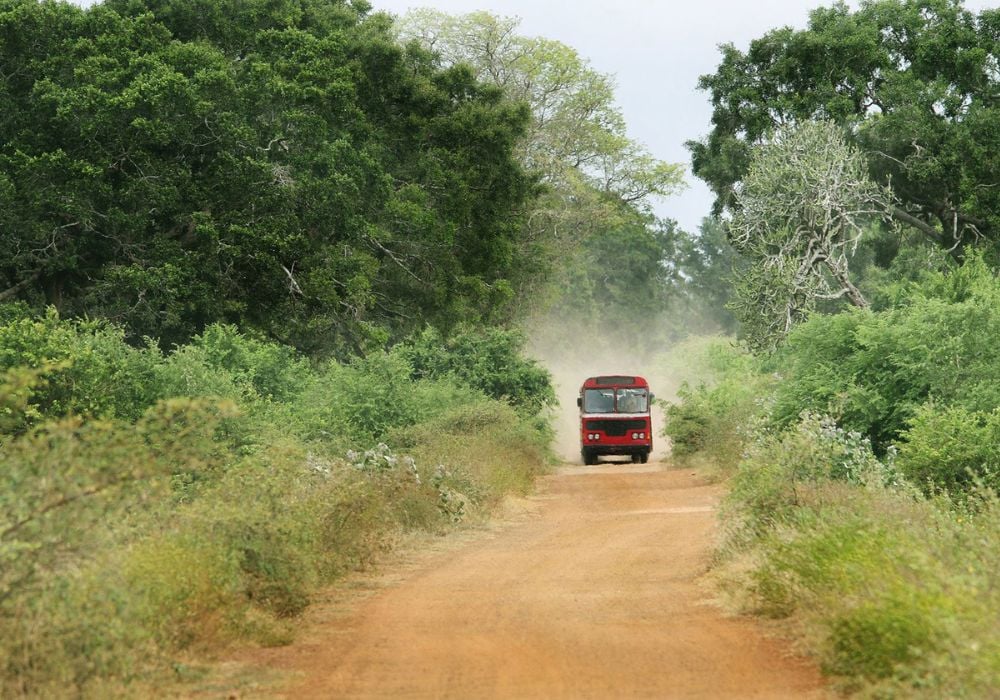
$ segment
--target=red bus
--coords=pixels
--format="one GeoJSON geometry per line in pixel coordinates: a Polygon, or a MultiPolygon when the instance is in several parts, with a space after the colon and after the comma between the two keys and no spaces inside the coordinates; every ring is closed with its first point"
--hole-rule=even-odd
{"type": "Polygon", "coordinates": [[[589,377],[582,385],[577,402],[580,409],[581,456],[585,465],[595,465],[601,455],[630,456],[633,463],[646,463],[652,450],[653,439],[649,405],[654,397],[649,391],[648,383],[643,377],[618,375],[589,377]]]}

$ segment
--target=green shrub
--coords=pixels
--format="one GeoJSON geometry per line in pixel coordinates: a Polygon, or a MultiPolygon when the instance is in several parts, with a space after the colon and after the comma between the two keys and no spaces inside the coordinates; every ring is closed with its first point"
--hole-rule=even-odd
{"type": "Polygon", "coordinates": [[[413,379],[441,379],[450,377],[495,399],[507,402],[530,415],[557,402],[549,373],[535,362],[523,356],[524,337],[519,332],[493,328],[463,328],[446,339],[434,328],[428,328],[410,341],[394,348],[393,353],[402,357],[411,366],[413,379]]]}
{"type": "Polygon", "coordinates": [[[750,533],[758,535],[783,522],[804,504],[803,498],[818,485],[832,481],[879,487],[902,485],[902,481],[893,463],[884,463],[876,458],[867,439],[854,432],[843,431],[829,418],[805,413],[799,424],[778,434],[762,436],[753,444],[733,477],[728,498],[730,507],[750,533]]]}
{"type": "Polygon", "coordinates": [[[0,437],[19,432],[41,417],[37,407],[31,404],[31,399],[35,390],[44,383],[43,375],[51,367],[43,366],[38,368],[29,368],[21,367],[8,369],[0,372],[0,437]]]}
{"type": "Polygon", "coordinates": [[[226,613],[235,603],[237,579],[230,554],[216,543],[194,541],[183,535],[148,537],[130,548],[119,565],[125,588],[130,592],[130,621],[142,626],[162,648],[173,651],[197,645],[206,647],[226,636],[226,613]]]}
{"type": "MultiPolygon", "coordinates": [[[[127,679],[143,670],[155,654],[152,636],[134,614],[131,588],[120,580],[121,567],[111,563],[111,555],[144,529],[151,508],[162,502],[167,477],[173,470],[198,470],[210,466],[214,429],[225,412],[215,405],[187,400],[176,400],[153,405],[136,424],[72,417],[42,423],[0,445],[0,466],[5,476],[5,488],[0,491],[0,660],[0,695],[70,695],[107,678],[127,679]]],[[[177,577],[189,573],[174,562],[170,566],[177,577]]]]}
{"type": "Polygon", "coordinates": [[[481,397],[475,404],[460,406],[408,428],[397,430],[390,434],[389,439],[413,455],[422,468],[421,477],[425,480],[437,480],[440,487],[466,497],[481,514],[488,514],[506,494],[525,494],[551,459],[548,449],[550,434],[509,406],[481,397]]]}
{"type": "Polygon", "coordinates": [[[903,486],[884,486],[888,471],[867,469],[879,479],[830,478],[831,473],[845,475],[843,456],[856,454],[844,436],[824,438],[813,430],[790,432],[759,451],[739,471],[725,509],[729,533],[722,558],[737,583],[748,595],[747,608],[771,616],[794,616],[827,673],[843,677],[849,687],[877,697],[926,693],[933,697],[982,697],[982,690],[1000,683],[1000,665],[980,651],[1000,648],[1000,632],[992,622],[1000,605],[1000,594],[993,583],[994,567],[1000,565],[1000,528],[997,523],[997,497],[987,490],[959,504],[944,498],[929,501],[903,486]]]}
{"type": "Polygon", "coordinates": [[[75,574],[66,573],[49,581],[45,588],[7,608],[0,617],[0,696],[5,698],[28,697],[51,698],[91,697],[125,697],[136,694],[136,683],[149,675],[157,665],[157,648],[151,634],[130,615],[129,592],[123,585],[116,567],[89,565],[75,574]]]}
{"type": "Polygon", "coordinates": [[[6,478],[0,497],[0,697],[152,694],[177,653],[204,653],[243,638],[276,645],[292,638],[293,623],[319,587],[350,570],[368,565],[401,528],[441,531],[463,520],[485,517],[507,493],[524,493],[545,464],[550,433],[546,423],[526,409],[545,389],[531,382],[530,362],[511,369],[502,363],[514,337],[481,347],[470,341],[462,370],[414,380],[414,368],[402,352],[378,353],[343,364],[312,365],[285,347],[245,336],[232,327],[216,326],[170,353],[128,347],[115,327],[8,313],[0,327],[0,467],[6,478]],[[520,408],[489,397],[476,387],[478,370],[485,386],[504,376],[519,388],[520,408]],[[387,439],[404,452],[375,444],[387,439]]]}
{"type": "Polygon", "coordinates": [[[302,393],[297,406],[292,407],[288,415],[289,427],[306,440],[317,441],[334,440],[341,447],[360,444],[374,445],[393,427],[413,424],[418,418],[412,395],[414,387],[409,377],[411,369],[401,357],[384,353],[379,353],[346,365],[335,363],[326,366],[316,375],[302,393]]]}
{"type": "Polygon", "coordinates": [[[119,516],[131,504],[140,502],[160,483],[154,478],[175,469],[191,469],[193,456],[206,432],[210,435],[216,414],[212,408],[188,403],[152,408],[144,419],[132,427],[105,421],[83,421],[76,417],[41,425],[1,446],[0,461],[6,480],[0,496],[0,611],[5,602],[31,592],[72,561],[72,555],[99,546],[103,522],[119,516]]]}
{"type": "Polygon", "coordinates": [[[245,405],[257,399],[251,385],[239,383],[234,375],[224,367],[213,365],[210,352],[201,346],[186,345],[175,349],[156,368],[155,372],[158,391],[163,397],[209,397],[227,399],[245,405]]]}
{"type": "MultiPolygon", "coordinates": [[[[785,346],[761,364],[773,378],[773,405],[741,445],[745,451],[722,511],[728,536],[717,559],[751,611],[776,616],[790,616],[826,672],[842,677],[846,688],[874,697],[990,697],[1000,685],[1000,628],[995,624],[1000,595],[994,580],[1000,561],[1000,509],[995,491],[1000,471],[1000,346],[1000,282],[974,252],[963,267],[915,276],[918,282],[900,282],[892,292],[895,307],[814,317],[792,331],[785,346]]],[[[735,442],[717,421],[741,404],[745,385],[726,387],[724,375],[711,374],[713,384],[682,392],[683,404],[670,415],[681,453],[689,447],[703,454],[719,450],[716,441],[735,442]]]]}
{"type": "MultiPolygon", "coordinates": [[[[724,338],[713,338],[673,351],[685,356],[686,368],[675,370],[699,382],[693,385],[686,378],[677,391],[679,401],[667,403],[664,435],[671,440],[673,456],[682,461],[699,454],[725,471],[735,468],[746,445],[752,436],[756,425],[768,410],[769,378],[760,374],[754,358],[724,338]]],[[[667,359],[663,364],[669,364],[673,360],[667,359]]]]}
{"type": "Polygon", "coordinates": [[[870,683],[904,676],[914,664],[937,652],[946,642],[949,616],[955,607],[955,600],[947,591],[948,577],[954,575],[933,558],[947,539],[947,529],[937,532],[929,544],[922,529],[935,524],[933,510],[925,504],[880,488],[830,482],[797,485],[798,503],[752,540],[730,541],[730,547],[751,547],[756,562],[747,579],[755,611],[774,616],[798,615],[808,631],[826,672],[848,678],[853,683],[870,683]]]}
{"type": "Polygon", "coordinates": [[[907,588],[841,612],[830,620],[829,656],[824,665],[826,671],[836,675],[858,677],[867,680],[878,680],[890,677],[900,668],[934,651],[937,645],[937,618],[934,598],[912,588],[907,588]]]}
{"type": "Polygon", "coordinates": [[[40,419],[65,417],[70,414],[134,420],[159,397],[154,376],[155,365],[160,361],[159,352],[153,348],[136,349],[125,343],[123,330],[104,322],[61,320],[52,310],[44,317],[19,317],[0,324],[0,372],[20,367],[45,369],[46,383],[34,388],[30,396],[34,411],[25,415],[26,422],[11,429],[21,431],[40,419]]]}
{"type": "Polygon", "coordinates": [[[214,324],[193,339],[185,348],[200,348],[206,366],[225,370],[235,385],[242,387],[263,399],[278,401],[291,401],[296,399],[314,375],[308,361],[289,346],[257,339],[242,333],[234,326],[214,324]]]}
{"type": "Polygon", "coordinates": [[[939,406],[935,404],[926,404],[917,411],[908,428],[903,434],[899,457],[900,468],[907,478],[929,490],[943,489],[958,495],[981,483],[1000,489],[1000,408],[990,412],[972,411],[959,406],[939,406]]]}
{"type": "Polygon", "coordinates": [[[971,411],[990,411],[1000,404],[1000,345],[994,341],[1000,334],[1000,281],[974,254],[964,266],[944,273],[928,274],[921,283],[912,285],[897,307],[881,312],[856,311],[829,316],[816,315],[792,331],[786,344],[767,366],[782,377],[776,389],[773,419],[777,426],[791,425],[805,409],[834,416],[845,428],[867,435],[880,455],[897,441],[920,407],[930,399],[942,406],[960,406],[971,411]]]}

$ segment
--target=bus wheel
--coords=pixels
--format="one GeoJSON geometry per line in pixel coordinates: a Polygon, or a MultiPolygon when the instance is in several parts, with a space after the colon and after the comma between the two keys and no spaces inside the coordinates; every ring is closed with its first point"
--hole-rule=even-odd
{"type": "Polygon", "coordinates": [[[597,464],[597,457],[594,453],[589,450],[582,450],[582,455],[583,463],[589,466],[597,464]]]}
{"type": "Polygon", "coordinates": [[[642,455],[638,453],[633,453],[631,456],[631,461],[633,464],[637,464],[641,462],[642,460],[642,455]]]}
{"type": "Polygon", "coordinates": [[[649,454],[649,452],[644,452],[639,455],[638,455],[640,459],[639,461],[644,464],[648,462],[649,454]]]}

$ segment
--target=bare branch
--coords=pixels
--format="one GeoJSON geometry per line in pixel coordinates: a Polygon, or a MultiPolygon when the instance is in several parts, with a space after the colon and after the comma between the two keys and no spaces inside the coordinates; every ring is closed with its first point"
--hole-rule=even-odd
{"type": "MultiPolygon", "coordinates": [[[[772,141],[755,147],[748,174],[735,193],[739,208],[730,223],[731,241],[763,275],[748,272],[740,289],[748,297],[738,305],[749,315],[772,315],[776,324],[757,317],[752,319],[756,326],[770,329],[764,335],[784,327],[777,335],[783,335],[821,299],[847,299],[855,306],[866,307],[868,302],[849,278],[848,263],[870,223],[885,218],[891,209],[891,195],[868,178],[864,161],[859,153],[847,145],[836,125],[820,122],[808,122],[778,130],[772,141]]],[[[774,341],[763,336],[760,343],[766,346],[774,341]]]]}
{"type": "Polygon", "coordinates": [[[7,289],[0,292],[0,302],[15,296],[38,280],[41,275],[41,271],[36,271],[27,278],[7,289]]]}
{"type": "MultiPolygon", "coordinates": [[[[305,296],[301,288],[295,279],[292,270],[291,270],[282,264],[280,268],[285,272],[289,279],[289,289],[290,293],[297,294],[301,296],[305,296]]],[[[292,267],[294,270],[294,262],[292,267]]]]}

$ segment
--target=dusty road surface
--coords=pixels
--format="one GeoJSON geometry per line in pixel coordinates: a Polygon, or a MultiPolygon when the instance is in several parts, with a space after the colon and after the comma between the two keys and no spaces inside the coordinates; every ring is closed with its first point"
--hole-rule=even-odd
{"type": "Polygon", "coordinates": [[[294,646],[256,652],[252,662],[291,674],[279,695],[294,698],[825,698],[817,671],[762,634],[751,621],[728,618],[707,602],[710,592],[702,580],[716,529],[714,511],[721,489],[705,484],[689,472],[666,468],[665,464],[603,466],[567,467],[543,481],[534,511],[520,521],[429,557],[328,624],[312,626],[294,646]]]}

